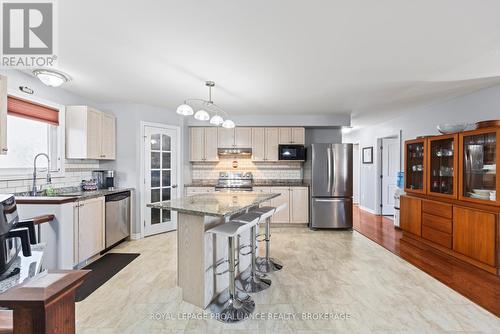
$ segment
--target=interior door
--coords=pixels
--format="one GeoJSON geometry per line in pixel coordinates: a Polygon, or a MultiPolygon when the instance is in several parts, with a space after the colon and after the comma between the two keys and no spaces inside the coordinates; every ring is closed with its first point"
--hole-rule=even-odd
{"type": "Polygon", "coordinates": [[[177,226],[177,215],[169,210],[163,210],[145,207],[147,204],[170,200],[179,197],[178,179],[179,175],[177,170],[179,155],[177,148],[179,140],[179,129],[177,128],[144,125],[143,134],[144,132],[144,187],[142,208],[144,213],[143,216],[144,232],[145,236],[175,230],[177,226]]]}
{"type": "Polygon", "coordinates": [[[397,174],[399,170],[400,155],[399,138],[384,138],[382,141],[382,203],[382,215],[394,215],[394,191],[397,186],[397,174]]]}

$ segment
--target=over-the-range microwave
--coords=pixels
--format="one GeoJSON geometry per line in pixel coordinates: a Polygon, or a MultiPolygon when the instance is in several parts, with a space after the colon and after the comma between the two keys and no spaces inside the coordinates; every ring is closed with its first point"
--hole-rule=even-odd
{"type": "Polygon", "coordinates": [[[304,146],[305,145],[279,145],[278,156],[280,161],[305,161],[306,159],[306,150],[304,146]]]}

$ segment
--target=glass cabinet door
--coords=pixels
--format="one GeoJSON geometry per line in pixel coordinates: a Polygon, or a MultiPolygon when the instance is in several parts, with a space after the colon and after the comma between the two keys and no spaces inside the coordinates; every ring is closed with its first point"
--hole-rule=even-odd
{"type": "Polygon", "coordinates": [[[437,194],[452,196],[456,195],[455,189],[456,185],[455,170],[456,167],[455,162],[457,157],[455,153],[456,145],[456,137],[454,136],[438,139],[429,140],[430,161],[429,166],[429,192],[437,194]]]}
{"type": "Polygon", "coordinates": [[[418,142],[411,142],[407,143],[406,148],[407,151],[406,154],[407,159],[406,164],[406,191],[424,192],[424,168],[425,154],[424,150],[425,146],[425,141],[420,141],[418,142]]]}
{"type": "Polygon", "coordinates": [[[486,132],[468,135],[463,136],[463,176],[462,197],[491,202],[496,202],[497,179],[496,176],[497,152],[497,131],[486,132]]]}

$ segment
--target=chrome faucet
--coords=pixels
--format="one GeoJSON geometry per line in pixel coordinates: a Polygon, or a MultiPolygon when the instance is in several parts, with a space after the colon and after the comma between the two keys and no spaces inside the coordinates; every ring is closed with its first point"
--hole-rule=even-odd
{"type": "Polygon", "coordinates": [[[40,153],[35,156],[34,161],[33,181],[33,184],[31,194],[32,196],[36,196],[37,194],[36,177],[37,169],[36,165],[38,156],[45,156],[47,159],[47,171],[46,180],[47,184],[51,184],[50,165],[50,159],[48,155],[44,153],[40,153]]]}

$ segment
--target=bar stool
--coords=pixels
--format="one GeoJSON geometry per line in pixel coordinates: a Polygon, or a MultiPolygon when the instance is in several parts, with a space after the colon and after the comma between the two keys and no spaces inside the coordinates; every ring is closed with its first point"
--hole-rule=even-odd
{"type": "Polygon", "coordinates": [[[238,322],[247,318],[252,314],[255,309],[255,303],[247,293],[241,291],[237,291],[235,285],[235,238],[243,232],[255,226],[259,220],[257,216],[254,220],[247,223],[238,222],[232,220],[209,229],[207,232],[220,236],[224,236],[228,238],[228,270],[217,275],[223,274],[229,272],[229,287],[221,293],[209,306],[212,313],[216,314],[216,319],[225,323],[231,323],[238,322]]]}
{"type": "Polygon", "coordinates": [[[286,206],[286,204],[282,204],[281,206],[275,207],[266,206],[257,208],[250,212],[261,213],[261,220],[266,219],[265,232],[265,238],[264,240],[266,243],[265,257],[257,257],[256,261],[257,265],[257,270],[262,273],[268,273],[281,270],[283,267],[282,262],[278,260],[270,257],[270,225],[271,217],[275,214],[283,210],[286,206]]]}
{"type": "MultiPolygon", "coordinates": [[[[251,227],[250,245],[249,243],[250,251],[241,255],[251,255],[251,264],[249,269],[240,273],[240,276],[236,283],[238,289],[250,293],[254,293],[262,291],[270,287],[271,285],[271,280],[265,275],[257,272],[256,253],[257,248],[256,245],[257,231],[258,225],[262,220],[262,214],[254,212],[250,212],[233,218],[234,221],[240,222],[248,224],[258,219],[258,222],[251,227]]],[[[248,247],[243,245],[242,249],[248,247]]]]}

